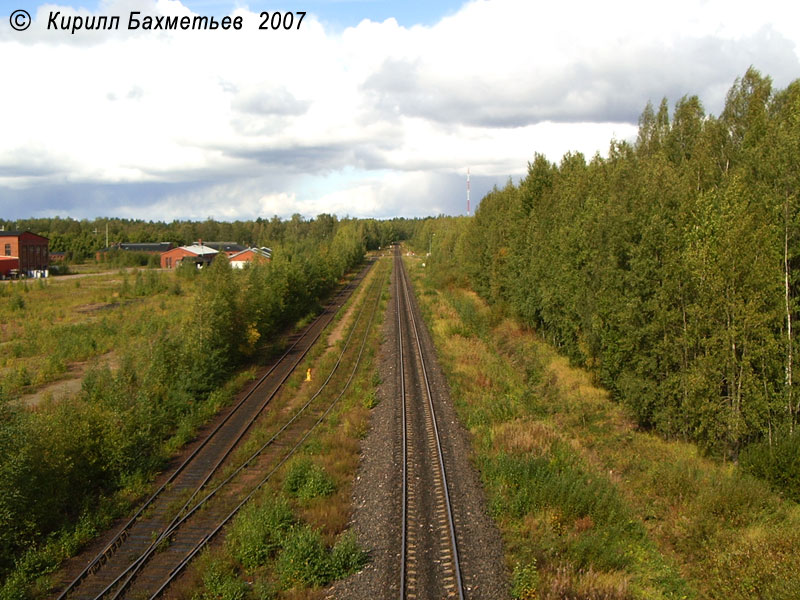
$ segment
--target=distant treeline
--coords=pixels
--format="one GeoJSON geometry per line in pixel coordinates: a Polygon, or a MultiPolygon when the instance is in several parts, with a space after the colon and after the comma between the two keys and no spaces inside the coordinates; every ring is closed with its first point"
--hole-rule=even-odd
{"type": "Polygon", "coordinates": [[[335,215],[323,214],[308,220],[297,213],[287,220],[282,220],[275,216],[270,219],[258,218],[254,220],[229,222],[212,220],[163,222],[113,218],[102,218],[78,220],[60,217],[23,219],[12,221],[0,219],[0,225],[7,230],[27,230],[50,238],[50,252],[65,252],[67,261],[78,262],[93,258],[96,252],[106,246],[106,230],[109,244],[120,243],[171,242],[177,245],[191,244],[199,240],[236,242],[250,247],[254,246],[274,248],[303,241],[308,238],[315,240],[330,238],[338,224],[348,222],[359,223],[367,250],[377,249],[396,239],[405,239],[417,221],[399,218],[390,220],[356,219],[338,219],[335,215]]]}
{"type": "Polygon", "coordinates": [[[474,218],[432,220],[415,234],[418,249],[433,247],[431,266],[441,274],[468,281],[481,296],[535,328],[578,364],[589,367],[645,428],[696,442],[709,453],[736,460],[800,498],[800,447],[796,430],[800,413],[800,390],[794,388],[798,370],[798,299],[800,284],[800,79],[784,90],[774,90],[770,79],[751,69],[731,87],[721,116],[708,116],[696,95],[680,98],[671,114],[666,99],[655,110],[649,103],[642,114],[636,143],[612,141],[607,158],[569,153],[557,165],[536,154],[524,180],[493,191],[482,200],[474,218]]]}

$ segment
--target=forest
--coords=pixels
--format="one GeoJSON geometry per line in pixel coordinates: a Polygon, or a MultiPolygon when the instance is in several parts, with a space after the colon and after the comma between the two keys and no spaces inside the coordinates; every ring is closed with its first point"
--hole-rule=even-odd
{"type": "Polygon", "coordinates": [[[473,218],[440,218],[428,222],[416,231],[414,243],[419,250],[432,248],[429,267],[452,280],[471,286],[498,310],[514,316],[546,338],[577,365],[584,366],[629,410],[641,428],[697,443],[706,454],[736,462],[792,498],[800,500],[800,390],[796,389],[800,282],[800,80],[781,90],[774,89],[770,78],[751,68],[733,83],[720,116],[707,115],[698,96],[683,96],[671,109],[666,98],[655,109],[649,102],[640,117],[638,137],[633,143],[611,140],[607,157],[567,153],[557,165],[537,154],[529,164],[526,176],[484,196],[473,218]]]}

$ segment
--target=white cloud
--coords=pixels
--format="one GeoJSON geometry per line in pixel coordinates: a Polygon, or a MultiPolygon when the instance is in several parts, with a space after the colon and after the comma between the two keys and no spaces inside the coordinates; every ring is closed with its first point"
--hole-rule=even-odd
{"type": "MultiPolygon", "coordinates": [[[[103,0],[95,15],[122,15],[121,31],[71,33],[46,30],[48,12],[88,17],[89,11],[51,4],[39,6],[33,28],[22,34],[0,26],[0,56],[6,90],[0,98],[0,190],[16,190],[7,212],[26,217],[29,197],[39,198],[38,211],[49,210],[41,191],[89,185],[108,197],[108,213],[151,218],[199,217],[246,218],[259,215],[327,212],[371,216],[427,214],[453,205],[424,197],[428,194],[457,197],[465,168],[489,178],[521,174],[537,150],[555,161],[567,151],[605,152],[612,136],[622,140],[636,135],[635,121],[647,101],[698,93],[710,112],[719,112],[731,82],[752,64],[784,87],[799,73],[800,11],[796,2],[766,0],[754,11],[750,2],[680,0],[665,6],[627,0],[601,4],[586,0],[544,3],[521,0],[476,0],[432,27],[400,27],[393,18],[381,23],[366,21],[334,35],[308,14],[299,31],[258,31],[259,14],[237,8],[246,25],[241,32],[128,32],[124,26],[128,12],[178,16],[192,14],[179,0],[103,0]],[[147,183],[150,197],[133,204],[128,186],[147,183]],[[328,176],[348,171],[357,175],[331,181],[332,188],[320,192],[316,186],[328,176]],[[114,186],[126,186],[126,193],[115,195],[114,186]]],[[[50,211],[59,212],[59,197],[52,197],[50,211]]]]}

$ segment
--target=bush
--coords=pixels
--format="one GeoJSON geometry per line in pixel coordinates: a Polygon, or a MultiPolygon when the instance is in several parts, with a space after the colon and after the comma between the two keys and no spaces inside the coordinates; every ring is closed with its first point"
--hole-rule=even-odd
{"type": "Polygon", "coordinates": [[[319,586],[323,585],[329,581],[328,570],[328,555],[321,534],[307,525],[294,528],[287,536],[284,547],[278,557],[276,568],[279,577],[284,587],[292,587],[296,585],[319,586]]]}
{"type": "Polygon", "coordinates": [[[66,275],[71,273],[70,269],[68,265],[64,263],[60,264],[50,264],[49,271],[51,276],[66,275]]]}
{"type": "Polygon", "coordinates": [[[329,562],[329,575],[331,580],[341,579],[357,571],[366,564],[368,557],[367,553],[361,549],[353,532],[347,532],[336,543],[331,552],[329,562]]]}
{"type": "Polygon", "coordinates": [[[284,547],[278,557],[276,569],[282,584],[287,587],[302,585],[315,587],[324,585],[335,579],[346,577],[361,568],[367,562],[367,555],[358,545],[355,536],[351,533],[344,534],[330,552],[326,549],[320,533],[306,524],[292,530],[287,537],[284,547]]]}
{"type": "MultiPolygon", "coordinates": [[[[628,569],[634,559],[629,549],[646,542],[646,534],[641,524],[631,518],[630,512],[614,487],[608,480],[588,472],[569,459],[567,450],[554,446],[551,458],[537,457],[511,457],[503,454],[485,461],[482,470],[492,489],[503,489],[503,495],[495,499],[494,510],[521,519],[530,514],[544,513],[547,509],[555,510],[556,530],[581,522],[589,525],[579,538],[563,546],[557,553],[565,554],[581,568],[592,566],[606,570],[628,569]]],[[[551,541],[554,546],[561,546],[570,540],[559,533],[551,541]]]]}
{"type": "Polygon", "coordinates": [[[300,459],[291,464],[283,486],[288,493],[302,500],[309,500],[316,497],[323,497],[331,495],[335,490],[335,482],[322,467],[315,464],[309,459],[300,459]]]}
{"type": "Polygon", "coordinates": [[[765,480],[779,493],[795,501],[800,501],[800,434],[795,433],[784,436],[770,446],[766,440],[749,445],[740,453],[740,464],[742,468],[755,476],[765,480]]]}
{"type": "Polygon", "coordinates": [[[244,581],[237,577],[231,568],[217,562],[213,562],[203,576],[204,591],[201,597],[204,600],[244,600],[248,587],[244,581]]]}
{"type": "Polygon", "coordinates": [[[294,519],[291,509],[284,498],[269,498],[260,503],[247,505],[235,519],[231,533],[228,537],[233,556],[245,567],[251,569],[264,564],[281,548],[285,538],[290,530],[294,519]]]}

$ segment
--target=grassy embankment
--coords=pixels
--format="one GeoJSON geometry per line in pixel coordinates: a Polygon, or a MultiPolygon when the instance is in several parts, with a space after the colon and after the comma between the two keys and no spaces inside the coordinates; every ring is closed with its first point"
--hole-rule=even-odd
{"type": "Polygon", "coordinates": [[[787,599],[800,597],[800,506],[773,494],[766,484],[743,473],[735,466],[702,458],[694,445],[664,439],[636,429],[620,407],[581,370],[574,367],[530,331],[496,314],[471,291],[436,286],[414,260],[408,263],[463,423],[473,435],[474,460],[481,473],[494,517],[504,535],[515,598],[580,598],[601,599],[652,598],[787,599]]]}
{"type": "Polygon", "coordinates": [[[341,363],[328,385],[310,407],[309,411],[329,406],[341,392],[352,371],[376,298],[369,290],[372,283],[380,281],[381,298],[360,363],[350,386],[328,416],[303,444],[297,455],[288,461],[240,513],[224,534],[224,541],[203,554],[189,569],[187,576],[170,591],[173,597],[207,600],[238,600],[246,598],[312,599],[324,597],[322,587],[355,571],[365,563],[367,558],[347,529],[351,514],[351,495],[353,476],[358,467],[360,441],[368,432],[369,412],[376,402],[376,388],[380,381],[375,363],[380,341],[380,327],[387,300],[387,284],[391,260],[384,259],[376,266],[335,322],[307,358],[291,377],[253,432],[247,444],[236,453],[237,464],[272,436],[319,388],[330,372],[342,349],[358,311],[364,308],[341,363]],[[307,368],[314,370],[312,382],[304,381],[307,368]]]}

